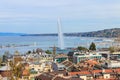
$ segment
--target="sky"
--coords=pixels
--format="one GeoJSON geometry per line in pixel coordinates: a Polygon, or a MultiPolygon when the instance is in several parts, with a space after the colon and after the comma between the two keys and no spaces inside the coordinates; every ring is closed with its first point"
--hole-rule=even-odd
{"type": "Polygon", "coordinates": [[[64,33],[75,32],[84,32],[95,31],[104,29],[115,28],[120,28],[120,0],[1,0],[0,3],[0,32],[4,32],[25,33],[37,34],[46,33],[54,33],[58,32],[57,27],[57,20],[59,16],[61,18],[62,30],[64,33]]]}

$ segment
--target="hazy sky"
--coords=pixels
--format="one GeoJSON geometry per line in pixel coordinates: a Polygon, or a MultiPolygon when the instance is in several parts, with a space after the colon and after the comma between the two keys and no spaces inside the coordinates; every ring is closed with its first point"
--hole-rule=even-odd
{"type": "Polygon", "coordinates": [[[57,18],[60,17],[61,17],[62,27],[64,32],[83,32],[100,30],[110,28],[120,28],[120,0],[1,0],[0,3],[0,32],[7,32],[34,33],[53,33],[57,32],[57,18]]]}

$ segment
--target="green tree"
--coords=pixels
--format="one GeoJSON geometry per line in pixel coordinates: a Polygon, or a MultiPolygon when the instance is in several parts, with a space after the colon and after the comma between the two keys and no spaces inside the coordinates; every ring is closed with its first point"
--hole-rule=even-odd
{"type": "Polygon", "coordinates": [[[89,50],[95,51],[96,50],[96,46],[95,43],[92,42],[90,45],[89,50]]]}
{"type": "Polygon", "coordinates": [[[79,46],[76,48],[80,51],[87,51],[89,50],[85,47],[79,46]]]}
{"type": "Polygon", "coordinates": [[[26,53],[27,55],[32,53],[30,50],[26,53]]]}
{"type": "Polygon", "coordinates": [[[109,49],[110,53],[116,52],[115,51],[115,47],[109,47],[109,49]]]}
{"type": "Polygon", "coordinates": [[[9,55],[10,55],[9,51],[5,51],[5,52],[2,57],[2,62],[5,62],[6,63],[9,55]]]}
{"type": "Polygon", "coordinates": [[[48,54],[52,54],[52,52],[48,50],[44,51],[48,54]]]}

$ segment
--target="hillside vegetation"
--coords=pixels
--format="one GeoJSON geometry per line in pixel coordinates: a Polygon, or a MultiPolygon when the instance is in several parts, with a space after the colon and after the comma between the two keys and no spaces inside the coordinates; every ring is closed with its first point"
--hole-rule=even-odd
{"type": "Polygon", "coordinates": [[[112,37],[116,37],[120,36],[120,28],[114,28],[112,29],[108,29],[96,31],[89,32],[79,33],[65,33],[66,36],[75,36],[88,37],[107,37],[111,38],[112,37]]]}
{"type": "MultiPolygon", "coordinates": [[[[107,29],[96,31],[86,32],[80,33],[82,32],[68,33],[64,33],[64,36],[70,36],[70,37],[74,36],[81,37],[102,37],[111,38],[116,37],[120,37],[120,28],[115,28],[111,29],[107,29]]],[[[0,33],[0,36],[7,36],[5,35],[10,36],[58,36],[58,34],[57,33],[53,34],[55,33],[50,34],[52,33],[44,34],[25,34],[11,33],[0,33]]]]}

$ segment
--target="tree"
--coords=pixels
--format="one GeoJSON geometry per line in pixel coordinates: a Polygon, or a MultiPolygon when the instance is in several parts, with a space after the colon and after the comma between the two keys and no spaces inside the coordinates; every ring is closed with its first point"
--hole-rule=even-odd
{"type": "Polygon", "coordinates": [[[36,54],[37,52],[38,54],[43,52],[43,50],[39,48],[37,48],[36,50],[36,54]]]}
{"type": "Polygon", "coordinates": [[[3,55],[2,58],[2,62],[5,62],[6,64],[8,57],[5,55],[3,55]]]}
{"type": "Polygon", "coordinates": [[[95,43],[92,42],[89,48],[89,50],[95,51],[96,50],[96,46],[95,43]]]}
{"type": "Polygon", "coordinates": [[[32,52],[30,50],[25,54],[31,54],[32,52]]]}
{"type": "Polygon", "coordinates": [[[11,74],[11,78],[10,76],[11,79],[9,80],[18,80],[18,77],[19,79],[22,75],[23,64],[19,63],[13,63],[13,61],[10,61],[9,64],[11,68],[10,68],[12,73],[11,74]]]}
{"type": "Polygon", "coordinates": [[[7,60],[10,55],[9,51],[5,51],[5,52],[2,57],[2,62],[7,62],[7,60]]]}
{"type": "Polygon", "coordinates": [[[109,46],[109,50],[111,53],[115,52],[119,52],[120,51],[120,47],[116,46],[111,46],[110,48],[109,46]]]}
{"type": "Polygon", "coordinates": [[[18,80],[18,77],[19,79],[22,75],[22,70],[23,66],[20,62],[19,64],[16,64],[14,71],[15,74],[13,75],[16,76],[16,80],[18,80]]]}
{"type": "Polygon", "coordinates": [[[2,62],[2,57],[0,57],[0,66],[2,62]]]}
{"type": "Polygon", "coordinates": [[[33,52],[31,53],[36,54],[36,52],[33,48],[33,52]]]}
{"type": "Polygon", "coordinates": [[[76,48],[80,51],[87,51],[89,50],[85,47],[79,46],[76,48]]]}
{"type": "Polygon", "coordinates": [[[11,75],[10,80],[15,80],[14,75],[15,63],[14,65],[13,61],[11,61],[9,62],[11,73],[11,75]]]}
{"type": "Polygon", "coordinates": [[[52,54],[52,52],[48,50],[44,51],[48,54],[52,54]]]}
{"type": "Polygon", "coordinates": [[[109,50],[111,53],[115,52],[115,48],[113,47],[109,47],[109,50]]]}
{"type": "Polygon", "coordinates": [[[20,55],[19,51],[16,50],[14,53],[14,55],[20,55]]]}

